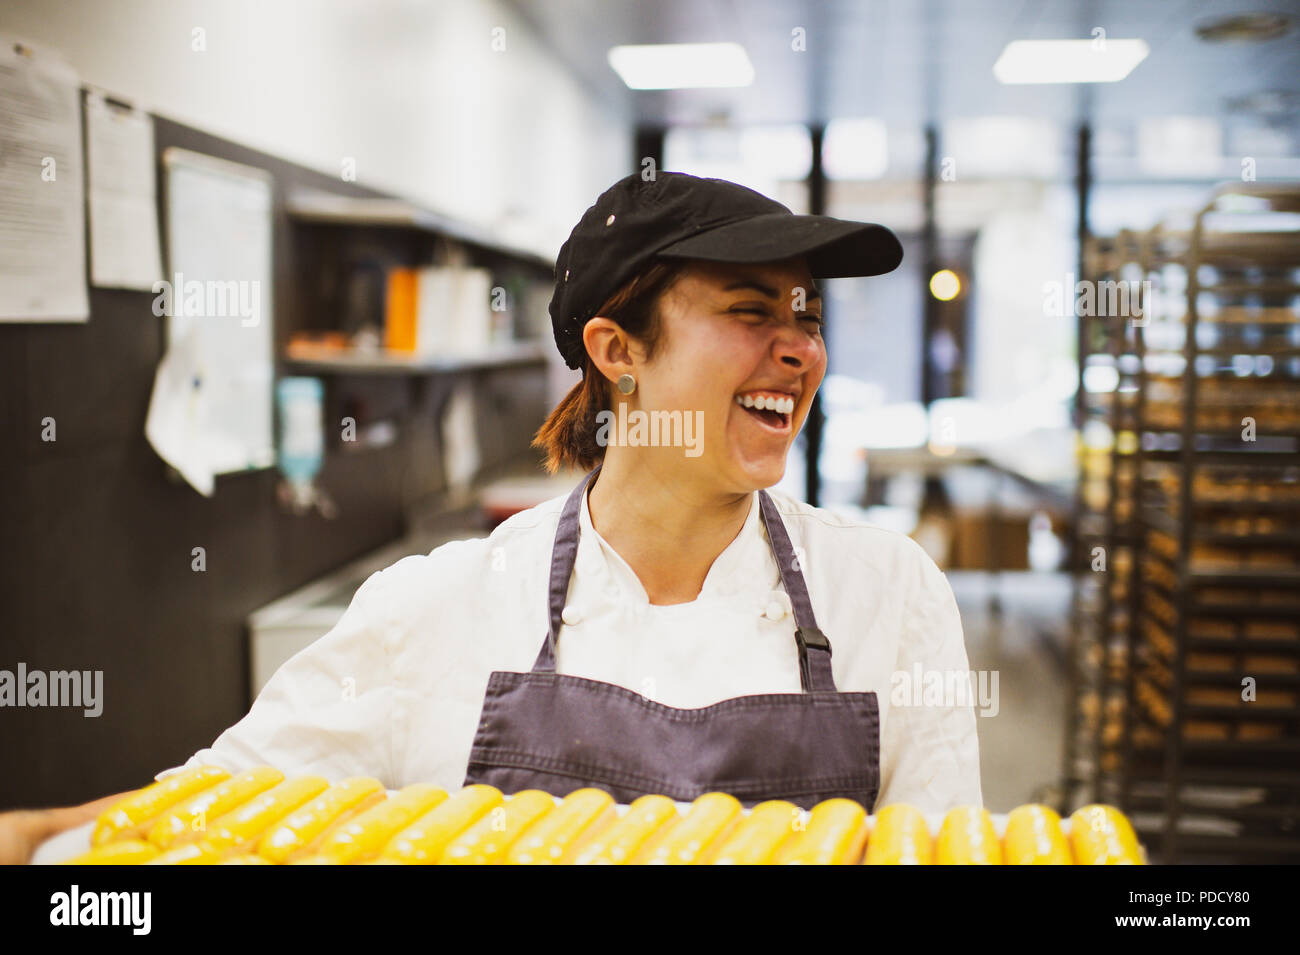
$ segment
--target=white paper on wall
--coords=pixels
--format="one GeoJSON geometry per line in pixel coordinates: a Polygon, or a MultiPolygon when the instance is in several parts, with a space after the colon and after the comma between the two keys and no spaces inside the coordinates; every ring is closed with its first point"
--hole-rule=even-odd
{"type": "Polygon", "coordinates": [[[102,92],[90,90],[86,98],[88,204],[90,219],[91,282],[94,286],[150,290],[162,276],[157,209],[153,124],[148,113],[106,100],[102,92]]]}
{"type": "Polygon", "coordinates": [[[37,50],[15,38],[0,36],[0,251],[0,321],[84,322],[89,316],[85,271],[84,211],[79,84],[74,70],[51,52],[37,50]]]}
{"type": "Polygon", "coordinates": [[[275,461],[272,388],[274,378],[271,249],[272,180],[266,171],[171,147],[163,155],[167,179],[168,276],[154,302],[155,313],[168,315],[168,351],[160,363],[145,431],[156,451],[204,495],[212,493],[211,476],[272,466],[275,461]]]}

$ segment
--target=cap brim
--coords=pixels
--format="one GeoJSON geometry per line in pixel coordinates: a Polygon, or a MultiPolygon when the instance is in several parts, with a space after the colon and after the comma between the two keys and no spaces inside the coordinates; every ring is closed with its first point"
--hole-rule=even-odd
{"type": "Polygon", "coordinates": [[[829,278],[880,275],[896,269],[903,257],[902,245],[892,231],[881,225],[843,220],[825,216],[773,213],[754,216],[687,237],[659,250],[658,255],[670,258],[689,258],[732,263],[754,263],[778,261],[804,255],[813,278],[829,278]]]}

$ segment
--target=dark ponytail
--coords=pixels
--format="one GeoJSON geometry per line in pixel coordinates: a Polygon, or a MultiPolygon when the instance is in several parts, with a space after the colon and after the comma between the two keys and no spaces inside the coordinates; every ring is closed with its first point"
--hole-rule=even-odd
{"type": "MultiPolygon", "coordinates": [[[[605,449],[595,441],[598,428],[597,415],[604,410],[611,410],[611,384],[600,372],[588,356],[584,357],[581,381],[572,388],[551,413],[532,441],[532,445],[546,453],[545,467],[552,474],[566,466],[588,472],[602,461],[605,449]]],[[[684,262],[659,261],[628,282],[606,301],[596,314],[613,320],[646,349],[647,359],[652,358],[662,339],[662,324],[658,306],[661,298],[682,273],[684,262]]]]}

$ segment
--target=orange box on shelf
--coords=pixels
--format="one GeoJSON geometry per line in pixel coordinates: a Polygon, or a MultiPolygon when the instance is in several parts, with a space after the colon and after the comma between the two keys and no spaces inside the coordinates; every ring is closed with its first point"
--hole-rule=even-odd
{"type": "Polygon", "coordinates": [[[417,317],[418,275],[417,270],[409,268],[395,268],[388,271],[385,311],[384,345],[387,350],[414,354],[417,346],[417,317]]]}

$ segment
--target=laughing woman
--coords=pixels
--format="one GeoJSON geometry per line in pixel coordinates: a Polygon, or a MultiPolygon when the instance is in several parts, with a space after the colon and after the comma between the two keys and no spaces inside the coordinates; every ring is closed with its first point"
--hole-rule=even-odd
{"type": "Polygon", "coordinates": [[[959,616],[947,579],[912,539],[767,491],[778,481],[828,365],[817,279],[886,274],[902,260],[898,240],[883,226],[794,214],[784,206],[735,183],[662,172],[649,182],[634,174],[616,183],[586,212],[559,253],[551,314],[559,353],[584,376],[537,434],[549,468],[587,472],[571,493],[515,515],[482,539],[455,542],[400,561],[368,579],[335,629],[280,668],[246,717],[185,764],[213,763],[235,770],[268,763],[291,773],[376,776],[390,788],[428,781],[449,788],[484,782],[510,793],[534,787],[560,796],[585,786],[603,787],[623,803],[650,792],[686,801],[711,790],[731,793],[747,805],[778,798],[806,807],[833,796],[855,799],[868,809],[904,801],[931,813],[982,802],[974,711],[968,699],[918,702],[893,690],[916,672],[969,672],[959,616]]]}

